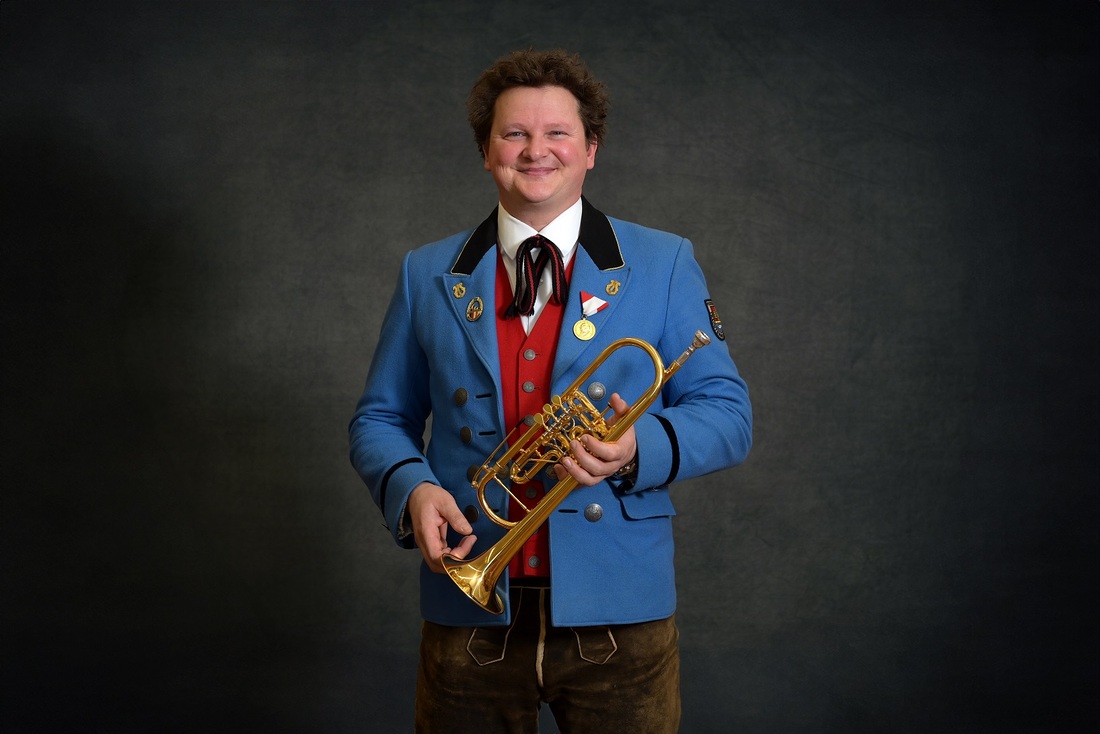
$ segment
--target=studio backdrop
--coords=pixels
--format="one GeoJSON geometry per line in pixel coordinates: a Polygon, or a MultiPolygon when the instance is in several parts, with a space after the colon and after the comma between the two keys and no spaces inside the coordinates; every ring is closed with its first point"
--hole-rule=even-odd
{"type": "Polygon", "coordinates": [[[0,263],[3,393],[0,480],[0,728],[7,732],[90,731],[410,732],[419,628],[416,553],[398,550],[347,457],[347,430],[404,252],[481,222],[497,199],[465,121],[464,98],[480,71],[511,49],[561,47],[578,52],[611,90],[612,114],[584,193],[603,212],[691,239],[755,409],[755,446],[744,466],[674,486],[685,732],[1091,732],[1098,723],[1097,554],[1098,418],[1098,4],[1090,1],[1024,2],[514,2],[4,2],[0,4],[0,263]]]}

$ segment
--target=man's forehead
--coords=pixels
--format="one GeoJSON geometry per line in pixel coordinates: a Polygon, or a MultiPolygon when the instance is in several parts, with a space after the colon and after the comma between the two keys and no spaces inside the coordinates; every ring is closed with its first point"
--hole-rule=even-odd
{"type": "MultiPolygon", "coordinates": [[[[571,97],[574,103],[569,108],[568,112],[562,111],[560,122],[576,122],[580,120],[580,102],[567,88],[557,85],[528,86],[524,85],[509,88],[503,91],[494,102],[493,111],[493,122],[509,123],[513,121],[500,118],[499,113],[501,109],[501,99],[513,92],[522,92],[522,90],[541,90],[554,89],[563,91],[571,97]]],[[[513,116],[522,115],[522,111],[509,104],[508,107],[513,116]]]]}

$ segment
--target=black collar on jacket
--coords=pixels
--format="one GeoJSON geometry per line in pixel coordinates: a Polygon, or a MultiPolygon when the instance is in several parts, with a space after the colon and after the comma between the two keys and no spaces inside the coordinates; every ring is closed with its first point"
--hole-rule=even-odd
{"type": "MultiPolygon", "coordinates": [[[[578,244],[583,247],[600,270],[623,268],[624,262],[615,233],[607,217],[582,197],[582,216],[578,244]]],[[[469,275],[487,252],[497,244],[497,210],[495,207],[491,214],[478,226],[467,240],[451,270],[451,274],[460,275],[469,275]]]]}

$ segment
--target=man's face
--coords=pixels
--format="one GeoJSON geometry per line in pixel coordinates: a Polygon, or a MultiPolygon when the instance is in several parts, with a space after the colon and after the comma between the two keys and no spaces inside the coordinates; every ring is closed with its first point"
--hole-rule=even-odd
{"type": "Polygon", "coordinates": [[[579,198],[586,172],[594,166],[596,144],[588,145],[576,98],[566,89],[556,86],[541,87],[517,87],[506,90],[496,100],[491,131],[485,149],[485,169],[491,173],[497,185],[501,202],[508,213],[540,230],[579,198]]]}

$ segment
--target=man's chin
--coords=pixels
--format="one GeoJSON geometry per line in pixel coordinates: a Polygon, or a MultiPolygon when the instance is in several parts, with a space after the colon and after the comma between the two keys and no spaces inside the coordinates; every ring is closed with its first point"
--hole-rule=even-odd
{"type": "Polygon", "coordinates": [[[551,205],[555,197],[553,192],[545,191],[534,188],[527,188],[523,189],[518,189],[510,192],[509,199],[515,206],[525,208],[530,208],[534,207],[538,208],[551,205]]]}

